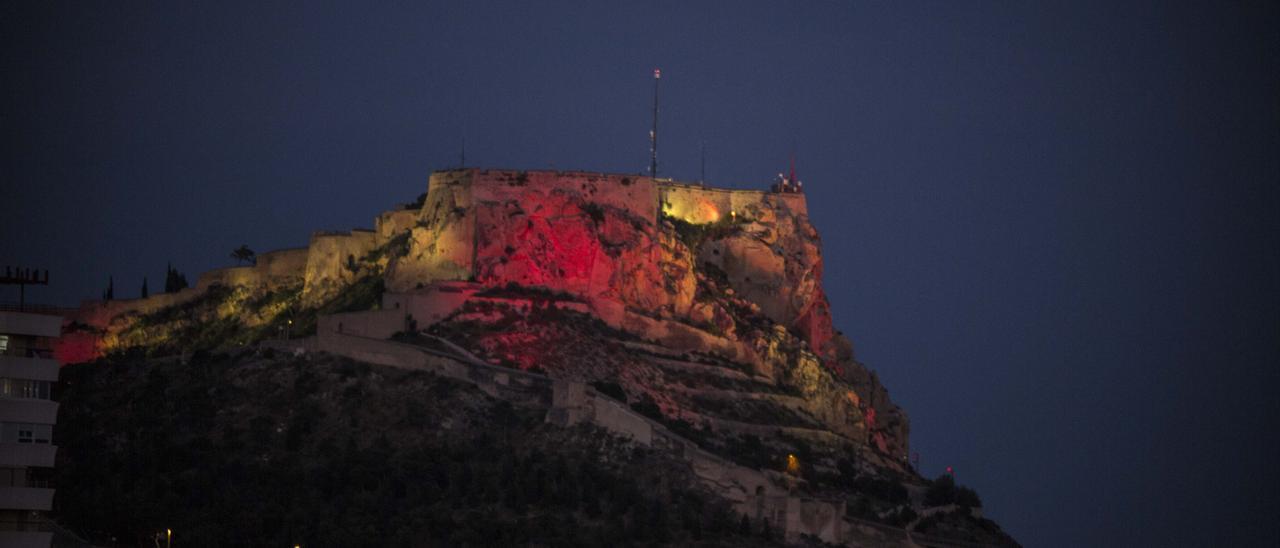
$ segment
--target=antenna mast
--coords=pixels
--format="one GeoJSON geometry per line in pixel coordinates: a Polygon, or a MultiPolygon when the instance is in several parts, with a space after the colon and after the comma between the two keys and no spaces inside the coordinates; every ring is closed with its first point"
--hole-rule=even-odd
{"type": "Polygon", "coordinates": [[[5,285],[18,285],[20,289],[20,296],[18,309],[21,313],[25,308],[25,287],[28,285],[48,285],[48,269],[43,270],[43,277],[41,277],[39,269],[25,268],[20,267],[16,268],[6,266],[2,277],[0,277],[0,284],[5,285]]]}
{"type": "Polygon", "coordinates": [[[790,163],[789,180],[792,185],[796,185],[795,170],[795,159],[796,155],[795,150],[795,145],[794,140],[790,157],[790,163]]]}
{"type": "Polygon", "coordinates": [[[654,69],[654,93],[653,114],[652,129],[650,134],[651,140],[651,154],[650,177],[657,178],[657,140],[658,118],[658,98],[660,75],[660,69],[654,69]]]}

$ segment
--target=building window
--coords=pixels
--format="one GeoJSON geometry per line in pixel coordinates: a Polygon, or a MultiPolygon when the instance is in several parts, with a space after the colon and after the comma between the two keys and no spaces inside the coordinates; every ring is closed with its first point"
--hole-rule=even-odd
{"type": "Polygon", "coordinates": [[[50,399],[51,381],[41,381],[25,379],[16,379],[0,378],[0,397],[43,399],[50,399]]]}
{"type": "Polygon", "coordinates": [[[5,422],[0,429],[0,443],[41,444],[51,444],[52,424],[13,423],[5,422]]]}
{"type": "Polygon", "coordinates": [[[0,468],[0,487],[25,487],[25,470],[18,468],[0,468]]]}
{"type": "Polygon", "coordinates": [[[6,353],[8,349],[9,345],[9,336],[0,334],[0,356],[6,353]]]}

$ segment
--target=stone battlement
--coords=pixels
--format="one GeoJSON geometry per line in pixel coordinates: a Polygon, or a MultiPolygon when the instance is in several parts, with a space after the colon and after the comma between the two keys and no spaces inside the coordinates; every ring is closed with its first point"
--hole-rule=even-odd
{"type": "Polygon", "coordinates": [[[477,190],[477,200],[497,199],[510,194],[510,187],[533,187],[545,191],[557,188],[588,193],[593,201],[607,205],[613,205],[640,215],[656,219],[659,213],[679,218],[694,224],[712,223],[733,212],[741,213],[755,207],[782,208],[794,213],[807,214],[807,201],[803,193],[781,193],[768,190],[723,188],[646,176],[578,171],[484,169],[470,168],[436,172],[431,179],[431,188],[446,181],[456,184],[467,184],[477,190]]]}

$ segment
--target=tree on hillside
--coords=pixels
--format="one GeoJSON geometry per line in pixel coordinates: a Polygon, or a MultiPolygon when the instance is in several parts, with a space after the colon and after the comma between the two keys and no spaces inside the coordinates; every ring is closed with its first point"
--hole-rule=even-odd
{"type": "Polygon", "coordinates": [[[421,209],[425,202],[428,194],[424,192],[418,196],[414,202],[408,203],[404,205],[404,209],[409,210],[414,210],[421,209]]]}
{"type": "Polygon", "coordinates": [[[140,292],[140,298],[147,298],[149,295],[148,284],[147,279],[144,275],[144,278],[140,292]]]}
{"type": "Polygon", "coordinates": [[[102,297],[104,301],[106,301],[114,299],[114,288],[113,277],[109,275],[109,282],[108,286],[104,291],[102,297]]]}
{"type": "Polygon", "coordinates": [[[171,263],[167,263],[166,272],[166,277],[164,291],[166,293],[171,293],[179,291],[189,286],[185,275],[171,267],[171,263]]]}
{"type": "Polygon", "coordinates": [[[231,257],[237,260],[238,265],[247,262],[250,264],[256,264],[256,257],[255,252],[243,244],[238,248],[232,251],[231,257]]]}

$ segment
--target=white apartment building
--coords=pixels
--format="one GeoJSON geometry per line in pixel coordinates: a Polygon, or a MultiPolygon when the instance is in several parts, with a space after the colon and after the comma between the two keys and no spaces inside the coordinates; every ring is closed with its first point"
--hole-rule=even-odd
{"type": "Polygon", "coordinates": [[[51,509],[54,491],[50,481],[56,450],[51,436],[59,405],[51,399],[52,386],[58,378],[59,364],[51,356],[51,342],[61,334],[62,316],[0,310],[0,546],[48,548],[53,536],[44,516],[51,509]]]}

